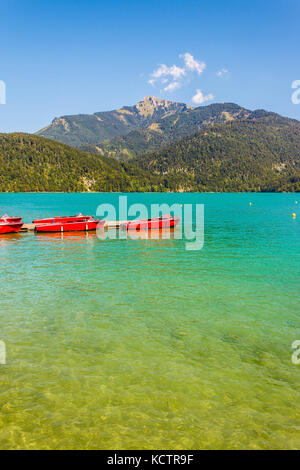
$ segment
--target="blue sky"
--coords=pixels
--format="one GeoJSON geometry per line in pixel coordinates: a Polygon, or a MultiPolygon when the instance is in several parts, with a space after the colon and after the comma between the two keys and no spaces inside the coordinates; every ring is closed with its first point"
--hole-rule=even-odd
{"type": "Polygon", "coordinates": [[[292,82],[300,79],[300,0],[138,0],[89,0],[40,1],[26,0],[0,0],[1,12],[0,42],[1,46],[0,79],[6,83],[6,105],[0,104],[0,132],[19,131],[34,132],[48,124],[55,117],[68,114],[91,113],[134,104],[146,94],[199,106],[215,102],[234,102],[251,109],[263,108],[300,119],[300,106],[292,103],[292,82]]]}

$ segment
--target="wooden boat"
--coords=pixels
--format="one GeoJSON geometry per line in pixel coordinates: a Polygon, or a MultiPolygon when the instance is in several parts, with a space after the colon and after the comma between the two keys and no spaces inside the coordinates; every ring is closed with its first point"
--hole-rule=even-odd
{"type": "Polygon", "coordinates": [[[11,223],[3,221],[2,223],[0,220],[0,234],[16,233],[20,231],[23,225],[23,223],[19,223],[11,222],[11,223]]]}
{"type": "Polygon", "coordinates": [[[1,217],[0,218],[0,223],[4,222],[9,223],[20,223],[22,221],[22,217],[11,217],[6,214],[1,217]]]}
{"type": "Polygon", "coordinates": [[[80,222],[92,219],[94,218],[91,216],[79,214],[78,215],[70,216],[61,216],[49,218],[41,219],[37,219],[32,222],[35,224],[48,224],[76,222],[80,222]]]}
{"type": "Polygon", "coordinates": [[[132,221],[122,225],[122,229],[127,230],[151,230],[156,229],[175,228],[180,221],[180,217],[173,217],[169,214],[158,218],[139,220],[132,221]]]}
{"type": "Polygon", "coordinates": [[[46,223],[36,225],[35,230],[38,233],[56,232],[87,231],[96,230],[97,228],[101,228],[105,225],[105,220],[101,219],[95,219],[91,218],[83,221],[73,221],[60,223],[56,223],[44,224],[46,223]]]}

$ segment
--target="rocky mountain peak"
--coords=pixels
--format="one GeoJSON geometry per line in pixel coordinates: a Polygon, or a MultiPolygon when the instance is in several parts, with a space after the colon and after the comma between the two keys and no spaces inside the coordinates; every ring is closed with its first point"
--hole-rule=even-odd
{"type": "Polygon", "coordinates": [[[145,117],[152,116],[156,112],[161,112],[165,113],[170,112],[175,112],[182,109],[187,106],[182,103],[178,103],[166,100],[161,99],[153,96],[145,96],[141,101],[137,103],[136,108],[141,115],[145,117]]]}

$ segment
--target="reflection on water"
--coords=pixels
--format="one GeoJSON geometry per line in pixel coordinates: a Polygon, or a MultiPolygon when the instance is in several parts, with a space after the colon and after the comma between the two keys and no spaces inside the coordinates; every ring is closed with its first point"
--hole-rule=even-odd
{"type": "MultiPolygon", "coordinates": [[[[299,368],[291,363],[291,343],[300,337],[299,308],[299,222],[290,220],[291,195],[251,195],[251,213],[246,195],[205,195],[206,228],[204,249],[198,252],[186,252],[184,239],[98,240],[96,233],[20,234],[0,237],[0,337],[7,345],[7,365],[0,368],[0,449],[21,449],[103,448],[108,449],[299,448],[299,416],[300,409],[299,368]]],[[[76,213],[80,202],[83,212],[95,212],[94,206],[79,201],[94,201],[97,195],[74,195],[73,208],[71,195],[66,195],[67,207],[63,209],[61,195],[50,195],[47,204],[54,212],[76,213]]],[[[38,204],[46,204],[44,195],[22,195],[28,206],[28,219],[43,212],[38,204]]],[[[175,195],[191,203],[202,195],[175,195]]],[[[152,195],[135,195],[137,203],[146,198],[151,199],[152,195]]],[[[162,195],[167,203],[174,200],[174,195],[162,195]]]]}
{"type": "Polygon", "coordinates": [[[79,231],[75,231],[73,232],[46,232],[36,233],[35,235],[36,239],[40,241],[55,240],[60,240],[68,242],[77,241],[81,242],[85,240],[97,240],[97,236],[96,232],[91,231],[85,232],[79,231]]]}
{"type": "Polygon", "coordinates": [[[152,240],[171,239],[180,238],[182,234],[176,235],[176,229],[170,229],[141,230],[133,231],[135,230],[126,231],[125,234],[118,230],[107,229],[107,230],[99,232],[93,231],[85,231],[46,232],[36,233],[35,235],[38,239],[43,240],[47,239],[66,240],[87,239],[91,240],[95,239],[112,240],[116,239],[139,240],[152,240]],[[122,234],[120,237],[120,232],[122,234]]]}
{"type": "Polygon", "coordinates": [[[21,240],[22,236],[20,233],[11,233],[7,234],[1,234],[0,237],[0,244],[3,245],[7,244],[10,242],[21,240]]]}

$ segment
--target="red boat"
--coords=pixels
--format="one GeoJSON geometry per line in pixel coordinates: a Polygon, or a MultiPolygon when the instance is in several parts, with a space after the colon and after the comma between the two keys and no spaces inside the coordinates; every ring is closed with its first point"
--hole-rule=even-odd
{"type": "Polygon", "coordinates": [[[180,221],[180,217],[173,217],[169,214],[158,218],[139,220],[132,221],[122,225],[123,230],[150,230],[154,229],[175,228],[180,221]]]}
{"type": "Polygon", "coordinates": [[[23,220],[22,219],[21,217],[10,217],[7,214],[3,215],[0,219],[0,223],[4,222],[7,223],[19,223],[23,220]]]}
{"type": "Polygon", "coordinates": [[[59,223],[80,222],[92,219],[94,218],[91,216],[79,214],[78,215],[70,216],[55,217],[51,218],[39,219],[33,221],[34,224],[52,224],[59,223]]]}
{"type": "Polygon", "coordinates": [[[36,225],[35,231],[39,233],[45,232],[43,233],[50,232],[60,232],[83,231],[87,231],[96,230],[97,228],[101,228],[105,225],[105,220],[101,219],[95,219],[91,218],[83,221],[73,221],[60,223],[56,223],[44,224],[36,225]]]}
{"type": "Polygon", "coordinates": [[[21,229],[23,225],[23,223],[17,223],[1,222],[0,220],[0,234],[15,233],[19,232],[21,229]]]}

